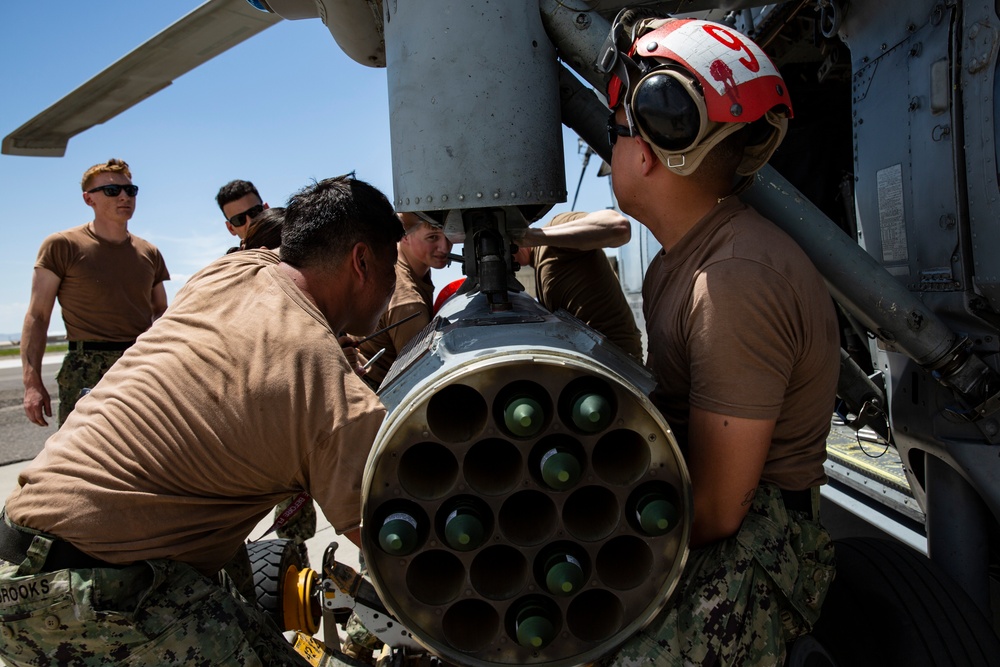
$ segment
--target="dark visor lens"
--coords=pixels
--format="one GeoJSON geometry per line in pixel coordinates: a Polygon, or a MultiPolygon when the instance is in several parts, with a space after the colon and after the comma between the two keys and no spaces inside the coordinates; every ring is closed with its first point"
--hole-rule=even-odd
{"type": "Polygon", "coordinates": [[[264,209],[262,204],[257,204],[242,212],[235,215],[228,220],[230,224],[235,227],[240,227],[247,223],[248,218],[252,219],[261,213],[264,209]]]}
{"type": "Polygon", "coordinates": [[[101,190],[105,196],[112,197],[116,197],[124,190],[129,197],[135,197],[138,192],[138,186],[130,184],[127,185],[111,184],[109,185],[99,186],[86,191],[89,193],[94,193],[101,190]]]}

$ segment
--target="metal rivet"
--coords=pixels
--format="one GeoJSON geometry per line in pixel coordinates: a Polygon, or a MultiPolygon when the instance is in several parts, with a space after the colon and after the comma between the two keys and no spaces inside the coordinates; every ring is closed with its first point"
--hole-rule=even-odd
{"type": "Polygon", "coordinates": [[[658,48],[658,44],[656,41],[652,41],[648,43],[647,42],[646,49],[649,51],[654,51],[658,48]]]}
{"type": "Polygon", "coordinates": [[[425,198],[425,199],[427,203],[429,203],[433,202],[433,197],[429,195],[425,198]]]}
{"type": "Polygon", "coordinates": [[[732,116],[740,116],[743,110],[741,105],[737,104],[732,104],[730,111],[732,116]]]}
{"type": "Polygon", "coordinates": [[[483,193],[481,192],[477,192],[476,195],[477,198],[481,198],[483,197],[483,193]]]}
{"type": "Polygon", "coordinates": [[[447,202],[449,198],[448,199],[448,195],[442,195],[441,200],[443,202],[447,202]]]}
{"type": "Polygon", "coordinates": [[[493,194],[493,198],[495,199],[499,199],[500,197],[500,193],[498,192],[494,192],[493,194]]]}
{"type": "Polygon", "coordinates": [[[465,199],[465,195],[463,194],[458,195],[459,201],[464,201],[465,199]]]}

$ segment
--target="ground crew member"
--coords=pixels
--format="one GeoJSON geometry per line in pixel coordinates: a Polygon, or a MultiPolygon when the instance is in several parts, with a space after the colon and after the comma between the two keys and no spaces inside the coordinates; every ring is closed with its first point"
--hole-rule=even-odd
{"type": "Polygon", "coordinates": [[[225,224],[231,235],[236,236],[240,239],[240,245],[229,249],[228,253],[242,248],[248,232],[248,223],[269,207],[267,203],[263,201],[253,183],[245,180],[234,180],[221,187],[216,196],[216,201],[226,218],[225,224]]]}
{"type": "Polygon", "coordinates": [[[643,307],[649,340],[647,364],[658,383],[651,397],[675,432],[690,470],[693,497],[692,550],[679,583],[665,609],[606,664],[782,665],[787,643],[812,629],[833,576],[833,544],[818,519],[818,487],[826,481],[823,466],[838,373],[838,330],[832,300],[819,273],[792,239],[738,199],[734,184],[746,182],[779,145],[792,109],[783,80],[763,51],[746,37],[723,25],[699,20],[631,20],[625,11],[615,22],[604,62],[610,65],[609,104],[614,113],[609,122],[613,189],[623,211],[645,225],[664,248],[650,264],[643,286],[643,307]]]}
{"type": "Polygon", "coordinates": [[[396,289],[388,308],[379,321],[377,329],[393,326],[393,328],[360,345],[359,350],[365,359],[372,359],[380,350],[385,349],[384,353],[374,361],[364,379],[373,390],[377,390],[394,362],[407,343],[428,325],[433,315],[434,286],[431,277],[431,269],[443,269],[450,260],[448,256],[453,244],[446,237],[441,226],[426,221],[413,213],[400,213],[399,217],[405,230],[405,235],[399,244],[396,271],[397,276],[396,289]]]}
{"type": "Polygon", "coordinates": [[[84,225],[50,235],[43,241],[35,264],[29,305],[22,330],[21,355],[25,393],[23,404],[28,419],[39,426],[48,426],[45,417],[52,417],[51,400],[42,380],[41,367],[52,309],[58,297],[70,347],[57,376],[59,388],[59,425],[63,424],[84,388],[92,388],[123,353],[167,308],[167,297],[163,282],[170,278],[164,260],[156,246],[128,232],[128,222],[134,214],[138,189],[132,182],[128,164],[117,158],[87,169],[82,178],[83,201],[95,211],[93,220],[84,225]]]}

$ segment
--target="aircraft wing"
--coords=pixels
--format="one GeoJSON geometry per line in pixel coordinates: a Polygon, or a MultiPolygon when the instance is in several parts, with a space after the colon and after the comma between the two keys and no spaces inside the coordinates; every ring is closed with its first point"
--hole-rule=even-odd
{"type": "Polygon", "coordinates": [[[209,0],[110,66],[4,138],[2,144],[2,153],[12,155],[63,157],[70,138],[96,125],[103,123],[168,86],[178,77],[282,20],[280,16],[255,10],[244,0],[209,0]]]}

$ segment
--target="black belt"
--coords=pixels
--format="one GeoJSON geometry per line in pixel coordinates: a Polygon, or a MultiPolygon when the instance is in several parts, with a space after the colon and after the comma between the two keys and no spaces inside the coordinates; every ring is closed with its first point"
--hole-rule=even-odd
{"type": "Polygon", "coordinates": [[[132,341],[69,341],[69,349],[75,351],[122,351],[126,350],[136,342],[132,341]]]}
{"type": "MultiPolygon", "coordinates": [[[[78,549],[68,542],[49,536],[45,536],[53,540],[41,572],[50,572],[63,569],[116,568],[127,567],[124,565],[112,564],[88,555],[78,549]]],[[[0,558],[13,564],[20,564],[27,556],[27,552],[35,535],[12,528],[4,519],[0,516],[0,558]]]]}
{"type": "Polygon", "coordinates": [[[807,514],[814,519],[812,501],[812,488],[798,491],[792,491],[784,489],[780,489],[784,504],[787,510],[802,512],[807,514]]]}

